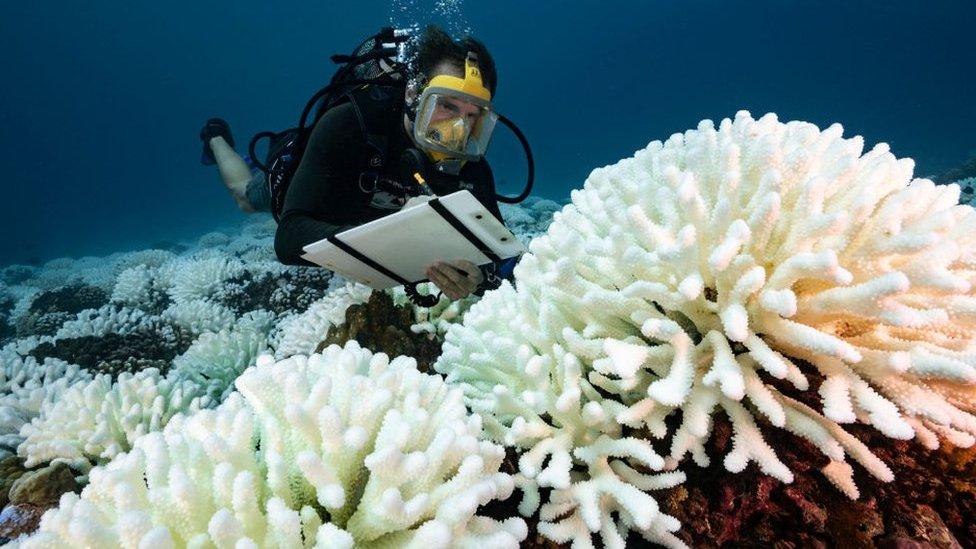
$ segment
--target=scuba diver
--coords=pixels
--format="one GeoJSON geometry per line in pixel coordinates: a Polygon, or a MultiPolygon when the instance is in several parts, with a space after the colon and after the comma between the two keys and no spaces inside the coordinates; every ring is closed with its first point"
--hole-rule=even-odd
{"type": "MultiPolygon", "coordinates": [[[[216,164],[226,187],[243,212],[270,211],[278,221],[274,249],[282,264],[314,265],[300,257],[304,246],[434,197],[467,189],[504,225],[497,200],[515,204],[530,194],[534,168],[527,141],[515,125],[491,109],[497,81],[494,61],[483,44],[470,36],[455,40],[437,26],[428,26],[420,37],[411,42],[409,33],[386,28],[359,46],[352,55],[331,57],[340,67],[332,81],[307,103],[298,127],[281,133],[263,132],[251,139],[249,161],[236,152],[228,123],[218,118],[210,119],[201,131],[204,164],[216,164]],[[524,146],[529,164],[529,181],[519,197],[496,196],[493,175],[484,156],[497,120],[510,127],[524,146]],[[271,139],[265,165],[257,161],[253,146],[262,138],[271,139]],[[306,121],[317,104],[318,109],[311,125],[306,121]]],[[[442,260],[429,265],[424,273],[451,301],[499,287],[503,279],[511,280],[518,256],[478,266],[464,260],[453,264],[442,260]]],[[[437,303],[431,296],[418,296],[415,283],[406,287],[411,298],[426,298],[426,303],[437,303]]]]}

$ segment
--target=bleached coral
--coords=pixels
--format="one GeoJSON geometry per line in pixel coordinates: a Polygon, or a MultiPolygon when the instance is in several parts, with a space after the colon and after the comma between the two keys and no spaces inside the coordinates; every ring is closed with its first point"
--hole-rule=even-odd
{"type": "Polygon", "coordinates": [[[641,490],[652,482],[631,477],[627,462],[673,469],[688,452],[700,466],[710,462],[704,448],[716,409],[726,412],[735,430],[725,468],[739,472],[752,460],[765,473],[790,483],[793,475],[763,438],[757,418],[809,440],[830,459],[823,474],[852,498],[857,496],[848,456],[881,480],[891,480],[892,471],[840,425],[860,421],[889,436],[937,447],[939,437],[962,447],[973,444],[976,427],[974,328],[976,324],[976,215],[971,207],[958,205],[959,188],[912,179],[913,162],[896,159],[883,144],[862,155],[862,138],[843,139],[839,124],[823,130],[803,122],[780,123],[773,114],[757,120],[742,112],[714,128],[711,122],[648,147],[613,166],[596,170],[516,267],[517,292],[508,284],[484,297],[451,332],[437,369],[462,386],[474,411],[485,415],[487,430],[506,444],[528,449],[519,462],[531,495],[534,484],[557,488],[542,515],[563,520],[542,525],[556,540],[600,528],[606,545],[619,546],[618,528],[645,528],[628,507],[615,528],[610,521],[611,502],[627,505],[622,491],[601,500],[583,486],[609,471],[641,490]],[[643,438],[621,438],[622,428],[644,429],[657,439],[670,435],[670,455],[662,461],[643,438]],[[664,418],[680,409],[682,422],[669,434],[664,418]],[[799,402],[815,388],[821,397],[819,409],[799,402]],[[586,465],[591,471],[583,476],[573,468],[586,465]]]}
{"type": "Polygon", "coordinates": [[[38,416],[22,427],[20,434],[24,439],[18,448],[18,454],[25,459],[25,467],[51,462],[65,462],[77,471],[87,471],[91,465],[107,461],[121,453],[130,450],[134,441],[147,433],[161,430],[176,413],[190,413],[208,405],[209,401],[202,397],[201,387],[191,382],[165,378],[154,367],[134,374],[123,372],[113,384],[111,375],[102,374],[89,381],[77,382],[62,392],[57,399],[49,399],[43,405],[38,416]]]}
{"type": "Polygon", "coordinates": [[[39,288],[31,286],[12,286],[7,289],[9,295],[16,301],[10,312],[8,321],[14,323],[26,314],[29,310],[34,300],[42,292],[39,288]]]}
{"type": "Polygon", "coordinates": [[[315,302],[303,313],[291,315],[279,322],[274,340],[275,355],[278,359],[298,354],[308,355],[315,351],[317,346],[326,338],[329,328],[344,323],[346,311],[350,305],[367,302],[372,292],[370,287],[354,282],[347,282],[344,286],[340,286],[330,292],[323,298],[315,302]]]}
{"type": "Polygon", "coordinates": [[[321,355],[292,357],[276,365],[269,357],[237,381],[239,390],[216,409],[173,418],[164,430],[136,439],[133,450],[90,472],[90,482],[80,495],[65,493],[58,509],[45,513],[38,532],[17,542],[24,548],[90,546],[338,547],[516,547],[528,532],[520,518],[499,522],[475,515],[479,506],[512,492],[512,478],[497,471],[504,455],[500,447],[479,439],[479,417],[468,415],[459,392],[448,390],[442,379],[417,372],[414,359],[372,353],[351,342],[343,348],[332,346],[321,355]]]}
{"type": "Polygon", "coordinates": [[[35,276],[28,281],[26,281],[29,285],[43,289],[50,289],[59,286],[68,284],[73,281],[77,281],[79,273],[74,268],[75,260],[71,258],[64,257],[52,259],[46,262],[42,267],[35,272],[35,276]]]}
{"type": "Polygon", "coordinates": [[[551,200],[536,196],[529,196],[519,205],[499,204],[500,211],[505,221],[506,226],[524,243],[528,243],[531,239],[544,233],[551,222],[553,213],[561,209],[562,205],[551,200]]]}
{"type": "Polygon", "coordinates": [[[188,381],[199,387],[210,398],[218,402],[223,401],[233,388],[234,380],[248,367],[254,365],[258,356],[267,350],[267,331],[248,326],[222,330],[216,333],[208,332],[203,334],[181,355],[174,359],[171,374],[188,381]]]}
{"type": "MultiPolygon", "coordinates": [[[[61,496],[59,508],[46,512],[36,532],[13,542],[13,547],[34,548],[61,547],[155,547],[200,546],[206,542],[218,547],[234,546],[236,537],[247,536],[259,543],[286,546],[286,538],[275,539],[275,524],[288,524],[276,505],[267,513],[263,503],[268,499],[258,454],[253,451],[255,431],[253,415],[236,393],[216,410],[203,410],[191,416],[177,415],[160,431],[150,433],[136,440],[131,451],[118,456],[106,465],[93,468],[89,474],[89,482],[80,495],[70,492],[61,496]],[[235,523],[240,527],[235,537],[232,527],[235,523]],[[207,533],[211,523],[213,536],[207,533]]],[[[249,547],[259,547],[253,540],[249,547]]]]}
{"type": "Polygon", "coordinates": [[[245,313],[237,319],[234,326],[238,330],[250,330],[258,332],[266,336],[271,333],[275,325],[276,319],[276,315],[270,311],[259,309],[245,313]]]}
{"type": "Polygon", "coordinates": [[[149,301],[151,292],[153,288],[153,279],[156,271],[144,265],[137,265],[121,272],[116,279],[110,300],[131,306],[138,307],[149,301]]]}
{"type": "Polygon", "coordinates": [[[644,438],[622,437],[622,426],[615,418],[627,407],[613,396],[605,399],[587,378],[589,366],[558,342],[562,331],[572,329],[564,319],[551,319],[551,313],[539,315],[538,306],[504,280],[500,288],[488,293],[466,313],[463,323],[449,327],[443,353],[434,366],[437,371],[447,374],[447,382],[460,385],[472,410],[484,417],[486,433],[500,443],[521,449],[519,486],[526,494],[518,510],[527,516],[537,511],[541,502],[539,487],[552,489],[551,499],[541,507],[539,532],[558,542],[574,541],[574,547],[590,547],[590,532],[600,532],[606,547],[623,547],[627,531],[632,528],[651,541],[674,547],[683,546],[671,533],[679,527],[677,520],[659,511],[655,499],[644,491],[671,487],[685,480],[680,472],[644,473],[636,469],[663,470],[665,462],[644,438]]]}
{"type": "Polygon", "coordinates": [[[247,263],[276,261],[277,257],[273,245],[269,244],[261,245],[243,245],[236,242],[227,247],[228,251],[235,254],[238,258],[247,263]]]}
{"type": "Polygon", "coordinates": [[[14,339],[6,343],[0,350],[0,362],[22,359],[26,358],[38,345],[48,342],[53,342],[53,336],[37,336],[35,335],[14,339]]]}
{"type": "Polygon", "coordinates": [[[250,271],[251,261],[273,262],[278,263],[274,250],[274,236],[276,225],[273,219],[269,217],[268,221],[251,223],[244,226],[241,234],[222,247],[225,252],[239,257],[247,263],[250,271]],[[251,260],[243,259],[250,256],[251,260]]]}
{"type": "Polygon", "coordinates": [[[196,334],[201,334],[205,332],[218,332],[231,326],[235,321],[234,312],[225,306],[206,300],[192,300],[171,304],[160,316],[165,320],[171,322],[196,334]]]}
{"type": "Polygon", "coordinates": [[[36,270],[29,279],[22,281],[23,284],[43,289],[51,289],[61,286],[72,284],[81,284],[100,287],[104,290],[111,290],[116,272],[111,261],[107,261],[103,258],[87,256],[77,259],[64,257],[53,259],[44,264],[43,268],[36,270]]]}
{"type": "MultiPolygon", "coordinates": [[[[465,312],[480,298],[473,296],[468,296],[459,300],[451,300],[443,296],[435,305],[428,307],[419,307],[412,303],[406,293],[403,286],[397,286],[387,291],[391,296],[395,305],[412,307],[415,322],[409,327],[413,333],[427,333],[431,337],[443,337],[453,323],[459,322],[465,312]]],[[[437,292],[436,287],[430,283],[423,283],[418,286],[418,290],[425,295],[437,292]]]]}
{"type": "Polygon", "coordinates": [[[56,401],[73,383],[84,382],[91,379],[91,374],[77,366],[51,357],[39,362],[34,357],[23,357],[9,351],[9,345],[0,356],[0,446],[15,448],[22,441],[19,432],[23,425],[35,418],[44,405],[56,401]]]}
{"type": "Polygon", "coordinates": [[[100,288],[109,293],[112,289],[118,272],[113,261],[108,261],[104,258],[89,256],[85,256],[74,261],[72,268],[77,274],[77,278],[86,285],[95,286],[100,288]]]}
{"type": "Polygon", "coordinates": [[[241,228],[241,236],[253,239],[263,239],[270,240],[274,238],[277,227],[277,223],[271,215],[264,216],[251,216],[246,224],[241,228]]]}
{"type": "Polygon", "coordinates": [[[144,266],[151,269],[160,267],[176,258],[175,254],[166,250],[152,249],[147,249],[124,254],[117,259],[115,265],[120,272],[129,268],[140,266],[144,266]]]}
{"type": "Polygon", "coordinates": [[[86,336],[101,336],[111,333],[126,334],[144,326],[151,320],[142,310],[110,304],[97,309],[87,309],[78,313],[75,319],[63,323],[61,327],[55,334],[55,339],[76,338],[86,336]]]}
{"type": "Polygon", "coordinates": [[[229,258],[219,253],[213,257],[202,259],[181,259],[168,264],[167,268],[171,275],[168,291],[174,302],[181,303],[208,298],[228,279],[244,272],[244,265],[241,261],[229,258]]]}
{"type": "Polygon", "coordinates": [[[231,242],[231,237],[225,233],[217,231],[213,231],[202,236],[198,239],[198,246],[203,247],[218,247],[223,246],[231,242]]]}

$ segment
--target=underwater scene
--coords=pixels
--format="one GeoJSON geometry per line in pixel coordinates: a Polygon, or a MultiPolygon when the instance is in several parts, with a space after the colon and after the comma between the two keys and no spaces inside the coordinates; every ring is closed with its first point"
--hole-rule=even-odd
{"type": "Polygon", "coordinates": [[[14,2],[1,24],[0,157],[6,170],[0,248],[0,545],[22,548],[318,548],[976,547],[976,1],[591,0],[367,0],[352,2],[14,2]]]}

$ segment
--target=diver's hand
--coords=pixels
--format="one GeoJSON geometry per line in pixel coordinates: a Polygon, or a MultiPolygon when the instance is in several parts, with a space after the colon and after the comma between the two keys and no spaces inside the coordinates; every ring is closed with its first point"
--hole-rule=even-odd
{"type": "Polygon", "coordinates": [[[460,260],[452,263],[440,261],[433,263],[426,268],[425,273],[429,280],[440,289],[443,294],[453,301],[465,297],[473,292],[485,278],[478,266],[469,261],[460,260]],[[454,267],[467,272],[466,276],[457,271],[454,267]]]}

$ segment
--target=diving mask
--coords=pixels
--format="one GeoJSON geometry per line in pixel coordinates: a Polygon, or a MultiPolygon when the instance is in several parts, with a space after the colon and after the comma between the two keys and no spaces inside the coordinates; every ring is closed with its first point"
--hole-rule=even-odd
{"type": "Polygon", "coordinates": [[[491,107],[491,93],[482,82],[475,55],[469,52],[465,65],[465,78],[443,75],[434,77],[419,98],[414,125],[414,141],[436,161],[448,158],[477,161],[486,153],[497,118],[491,107]]]}

